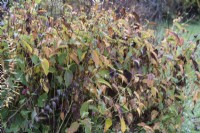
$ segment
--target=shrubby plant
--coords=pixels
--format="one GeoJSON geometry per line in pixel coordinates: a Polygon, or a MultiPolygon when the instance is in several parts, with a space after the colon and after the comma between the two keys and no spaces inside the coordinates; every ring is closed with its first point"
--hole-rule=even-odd
{"type": "Polygon", "coordinates": [[[6,24],[2,27],[0,36],[1,58],[2,67],[5,75],[5,80],[8,88],[2,85],[1,92],[11,90],[9,93],[0,93],[5,98],[0,100],[2,105],[1,114],[6,132],[66,132],[70,133],[75,132],[134,132],[179,132],[182,121],[183,123],[182,111],[183,109],[182,104],[185,97],[182,89],[185,85],[185,81],[186,77],[185,72],[187,67],[192,67],[193,63],[198,69],[198,64],[194,59],[190,58],[194,50],[187,47],[183,47],[184,42],[182,38],[174,32],[169,30],[160,44],[155,46],[156,41],[154,35],[154,31],[147,28],[149,26],[139,24],[137,13],[129,13],[122,7],[117,14],[112,10],[98,10],[98,6],[94,6],[88,15],[82,11],[77,12],[69,5],[65,5],[65,12],[61,18],[54,19],[46,15],[47,10],[36,8],[38,3],[30,2],[24,2],[24,4],[14,6],[10,11],[10,17],[5,18],[6,24]],[[5,103],[8,94],[11,95],[12,102],[7,104],[5,103]]]}

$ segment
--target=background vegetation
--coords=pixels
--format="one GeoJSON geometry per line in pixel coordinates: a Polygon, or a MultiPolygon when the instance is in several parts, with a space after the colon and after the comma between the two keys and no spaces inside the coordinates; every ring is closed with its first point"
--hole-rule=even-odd
{"type": "Polygon", "coordinates": [[[200,93],[198,89],[200,85],[199,81],[200,77],[199,68],[199,33],[191,30],[194,26],[187,28],[187,20],[196,20],[199,16],[192,16],[199,13],[199,0],[187,1],[173,1],[167,0],[164,2],[157,0],[147,0],[142,2],[126,0],[117,1],[69,1],[65,0],[59,1],[42,1],[38,0],[32,1],[22,1],[2,1],[0,13],[2,19],[0,30],[0,70],[1,74],[0,95],[0,113],[2,121],[1,124],[6,132],[65,132],[69,133],[78,132],[169,132],[191,132],[195,130],[199,130],[198,123],[198,101],[200,93]],[[162,30],[158,33],[154,27],[158,26],[162,22],[168,19],[167,26],[168,30],[162,30]],[[194,124],[190,123],[192,118],[194,124]],[[186,126],[188,122],[190,127],[186,126]],[[155,13],[150,15],[151,12],[155,13]]]}

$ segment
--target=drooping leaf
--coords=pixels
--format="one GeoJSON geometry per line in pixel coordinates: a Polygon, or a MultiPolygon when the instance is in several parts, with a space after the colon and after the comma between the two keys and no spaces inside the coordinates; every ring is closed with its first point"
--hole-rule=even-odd
{"type": "Polygon", "coordinates": [[[100,78],[96,81],[99,83],[105,84],[106,85],[111,88],[112,88],[110,84],[110,83],[105,80],[101,78],[100,78]]]}
{"type": "Polygon", "coordinates": [[[49,89],[46,85],[45,83],[43,87],[43,88],[46,93],[50,92],[49,91],[49,89]]]}
{"type": "Polygon", "coordinates": [[[36,4],[39,4],[41,1],[42,0],[35,0],[36,4]]]}
{"type": "Polygon", "coordinates": [[[98,54],[97,50],[93,50],[92,53],[92,58],[95,63],[95,65],[97,68],[100,64],[99,54],[98,54]]]}
{"type": "Polygon", "coordinates": [[[65,85],[66,87],[70,87],[69,86],[72,82],[73,78],[73,74],[70,70],[66,70],[64,75],[65,85]]]}
{"type": "Polygon", "coordinates": [[[66,128],[66,133],[73,133],[77,132],[77,131],[79,127],[79,123],[77,122],[73,122],[67,130],[66,128]]]}
{"type": "Polygon", "coordinates": [[[22,44],[25,49],[27,49],[29,53],[33,53],[31,52],[33,51],[31,45],[30,47],[30,43],[29,45],[26,41],[22,39],[21,42],[22,40],[22,44]]]}
{"type": "Polygon", "coordinates": [[[61,120],[64,121],[65,116],[64,112],[61,112],[60,115],[61,120]]]}
{"type": "Polygon", "coordinates": [[[47,93],[43,93],[45,94],[40,95],[38,99],[38,105],[37,103],[38,107],[44,107],[45,103],[45,100],[46,102],[48,95],[47,97],[47,93]]]}
{"type": "Polygon", "coordinates": [[[85,118],[87,119],[82,120],[83,126],[84,124],[85,132],[86,133],[91,133],[92,129],[91,120],[89,118],[85,118]]]}
{"type": "Polygon", "coordinates": [[[32,62],[36,65],[39,61],[39,57],[35,55],[34,54],[31,58],[32,62]]]}
{"type": "Polygon", "coordinates": [[[126,130],[127,129],[126,124],[123,117],[121,118],[120,119],[121,129],[122,133],[124,133],[126,130]]]}
{"type": "Polygon", "coordinates": [[[76,52],[75,54],[74,52],[70,54],[70,58],[73,60],[78,64],[79,64],[79,60],[76,54],[76,52]]]}
{"type": "Polygon", "coordinates": [[[83,103],[80,109],[80,114],[81,118],[82,118],[86,117],[89,113],[88,114],[89,104],[87,101],[83,103]]]}
{"type": "Polygon", "coordinates": [[[108,131],[107,130],[112,126],[112,120],[109,118],[107,118],[105,122],[104,131],[104,133],[108,131]]]}
{"type": "Polygon", "coordinates": [[[151,127],[147,125],[143,122],[142,122],[137,125],[143,127],[143,129],[147,132],[153,133],[154,131],[151,127]]]}
{"type": "Polygon", "coordinates": [[[44,71],[45,75],[48,75],[49,71],[49,63],[47,59],[45,57],[44,60],[43,58],[41,62],[42,66],[42,67],[44,71]]]}

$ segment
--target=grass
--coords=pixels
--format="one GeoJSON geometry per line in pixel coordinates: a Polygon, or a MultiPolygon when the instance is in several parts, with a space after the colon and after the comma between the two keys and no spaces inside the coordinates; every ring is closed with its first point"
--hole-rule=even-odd
{"type": "MultiPolygon", "coordinates": [[[[187,86],[184,88],[184,92],[187,97],[183,106],[184,106],[184,113],[183,111],[184,121],[182,127],[182,132],[185,133],[199,133],[200,131],[200,99],[195,105],[193,102],[193,97],[196,90],[199,90],[198,86],[194,84],[194,81],[197,80],[195,73],[194,72],[192,73],[187,73],[188,78],[187,82],[187,86]]],[[[196,23],[181,24],[182,26],[182,28],[186,29],[187,32],[177,31],[177,32],[179,36],[184,38],[184,46],[187,47],[192,47],[189,45],[195,44],[196,46],[196,41],[199,40],[200,40],[200,22],[196,22],[196,23]],[[197,36],[196,38],[193,36],[197,36]]],[[[157,25],[155,35],[158,41],[158,45],[159,45],[159,41],[162,41],[164,34],[165,36],[166,29],[172,29],[176,31],[176,26],[169,24],[166,21],[165,23],[159,24],[157,25]]],[[[197,50],[194,54],[196,60],[200,67],[200,45],[199,43],[197,50]]]]}
{"type": "MultiPolygon", "coordinates": [[[[188,97],[186,101],[185,100],[184,109],[184,117],[185,119],[182,127],[183,127],[182,131],[185,133],[199,133],[200,131],[200,101],[195,104],[193,103],[192,99],[195,91],[199,89],[194,83],[194,78],[189,78],[188,81],[187,86],[185,90],[185,92],[188,97]]],[[[186,45],[190,45],[190,42],[193,41],[195,42],[200,39],[200,30],[199,32],[200,27],[200,23],[191,23],[193,24],[189,24],[186,28],[188,31],[188,32],[183,34],[183,36],[186,42],[187,42],[186,45]],[[196,38],[193,36],[197,36],[196,38]]],[[[200,65],[200,46],[199,44],[197,50],[195,53],[195,58],[198,64],[200,65]]],[[[195,76],[191,74],[187,76],[195,76]]]]}

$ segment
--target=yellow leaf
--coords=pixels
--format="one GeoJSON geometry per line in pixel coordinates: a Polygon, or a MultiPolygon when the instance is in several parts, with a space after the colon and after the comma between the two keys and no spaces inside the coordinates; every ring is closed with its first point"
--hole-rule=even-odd
{"type": "Polygon", "coordinates": [[[151,87],[151,92],[154,97],[156,97],[156,95],[158,92],[157,88],[153,87],[151,87]]]}
{"type": "Polygon", "coordinates": [[[47,93],[49,92],[49,86],[48,88],[49,84],[48,86],[48,80],[47,83],[44,79],[40,79],[40,84],[43,86],[43,90],[47,93]]]}
{"type": "Polygon", "coordinates": [[[28,50],[29,53],[32,53],[32,47],[24,40],[22,40],[23,47],[28,50]]]}
{"type": "Polygon", "coordinates": [[[92,58],[95,63],[95,66],[98,67],[100,63],[100,61],[98,53],[96,50],[93,50],[92,53],[92,58]]]}
{"type": "Polygon", "coordinates": [[[49,89],[45,83],[42,85],[44,85],[43,88],[46,93],[50,92],[49,91],[49,89]]]}
{"type": "Polygon", "coordinates": [[[45,75],[48,75],[49,71],[49,63],[47,59],[46,58],[42,59],[42,62],[41,62],[43,70],[44,70],[45,75]]]}
{"type": "Polygon", "coordinates": [[[112,126],[112,120],[109,118],[107,118],[105,122],[104,133],[106,133],[108,129],[112,126]]]}
{"type": "Polygon", "coordinates": [[[126,130],[126,124],[123,117],[120,119],[121,127],[121,129],[122,133],[124,133],[126,130]]]}
{"type": "Polygon", "coordinates": [[[138,111],[139,116],[141,116],[141,112],[140,108],[137,108],[137,113],[138,111]]]}

